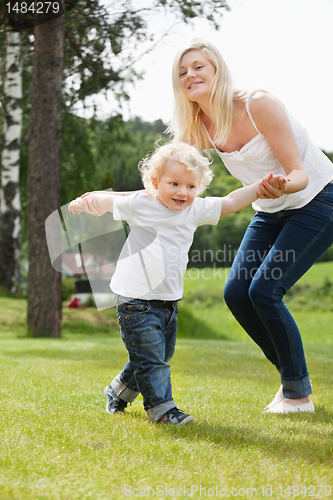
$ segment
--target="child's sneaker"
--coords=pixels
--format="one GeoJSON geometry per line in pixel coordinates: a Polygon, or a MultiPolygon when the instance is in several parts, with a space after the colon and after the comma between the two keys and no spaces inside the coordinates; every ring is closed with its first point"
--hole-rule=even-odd
{"type": "Polygon", "coordinates": [[[163,415],[158,421],[158,422],[165,423],[171,423],[175,425],[184,425],[192,421],[193,421],[193,417],[190,415],[183,412],[176,407],[174,407],[163,415]]]}
{"type": "Polygon", "coordinates": [[[116,393],[112,390],[111,386],[110,385],[105,388],[104,392],[104,396],[106,400],[106,412],[109,413],[124,413],[124,410],[128,403],[117,397],[116,393]]]}

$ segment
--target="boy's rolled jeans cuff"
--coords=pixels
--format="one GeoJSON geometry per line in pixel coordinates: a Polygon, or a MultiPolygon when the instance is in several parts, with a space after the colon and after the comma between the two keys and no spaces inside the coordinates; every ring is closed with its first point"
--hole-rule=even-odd
{"type": "Polygon", "coordinates": [[[175,403],[172,398],[172,400],[167,401],[160,404],[151,408],[147,409],[146,410],[149,420],[153,423],[157,422],[165,413],[171,409],[176,407],[175,403]]]}
{"type": "Polygon", "coordinates": [[[139,395],[139,391],[135,391],[131,389],[122,382],[120,378],[120,374],[118,374],[112,381],[110,385],[112,389],[120,399],[128,403],[132,403],[136,398],[139,395]]]}
{"type": "Polygon", "coordinates": [[[306,376],[298,379],[294,379],[290,380],[281,378],[281,383],[283,387],[283,395],[285,398],[296,399],[309,396],[312,392],[312,385],[308,374],[306,376]]]}

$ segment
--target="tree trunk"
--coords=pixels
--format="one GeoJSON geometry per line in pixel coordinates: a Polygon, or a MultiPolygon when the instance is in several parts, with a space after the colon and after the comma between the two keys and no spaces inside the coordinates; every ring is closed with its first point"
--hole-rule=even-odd
{"type": "Polygon", "coordinates": [[[4,87],[4,122],[3,145],[1,162],[2,162],[0,192],[0,284],[14,292],[19,285],[20,226],[20,211],[21,205],[20,201],[19,178],[20,146],[22,123],[22,66],[20,40],[20,34],[8,30],[6,34],[6,57],[4,87]]]}
{"type": "MultiPolygon", "coordinates": [[[[30,122],[27,223],[29,268],[28,291],[28,332],[35,337],[47,336],[60,337],[61,333],[61,274],[52,268],[46,241],[45,228],[45,220],[54,211],[60,207],[60,191],[61,187],[60,164],[62,105],[61,90],[62,86],[63,70],[64,15],[54,20],[35,27],[35,48],[33,68],[32,99],[30,122]]],[[[59,235],[54,235],[56,240],[59,235]]]]}

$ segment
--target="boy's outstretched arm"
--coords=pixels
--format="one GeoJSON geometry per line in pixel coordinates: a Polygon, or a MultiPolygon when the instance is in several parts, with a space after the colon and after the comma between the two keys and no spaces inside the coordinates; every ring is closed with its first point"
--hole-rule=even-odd
{"type": "Polygon", "coordinates": [[[142,190],[130,191],[126,191],[116,192],[111,189],[108,191],[109,190],[99,191],[95,191],[84,193],[85,194],[81,195],[81,198],[84,198],[91,195],[99,194],[112,193],[113,195],[124,196],[126,196],[135,193],[135,192],[144,191],[144,189],[142,190]]]}
{"type": "Polygon", "coordinates": [[[79,197],[74,200],[70,202],[68,208],[73,214],[83,212],[96,216],[100,216],[104,214],[108,211],[113,213],[113,200],[116,195],[112,192],[95,192],[94,194],[90,194],[86,193],[83,197],[79,197]]]}
{"type": "Polygon", "coordinates": [[[140,191],[115,192],[111,190],[105,190],[103,191],[97,191],[87,192],[82,195],[74,200],[70,202],[68,208],[73,214],[83,212],[93,215],[98,216],[102,215],[108,211],[113,212],[113,202],[114,196],[127,196],[133,193],[140,191]]]}
{"type": "Polygon", "coordinates": [[[248,186],[243,187],[231,192],[225,197],[223,197],[221,215],[222,217],[238,211],[252,203],[258,198],[262,196],[263,182],[267,181],[275,185],[276,196],[271,195],[272,198],[278,198],[286,192],[286,185],[289,180],[287,177],[280,175],[274,175],[270,173],[261,180],[254,183],[248,186]]]}

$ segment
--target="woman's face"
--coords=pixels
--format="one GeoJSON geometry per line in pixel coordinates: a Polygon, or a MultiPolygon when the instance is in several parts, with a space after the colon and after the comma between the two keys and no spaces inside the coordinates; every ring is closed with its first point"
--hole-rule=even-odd
{"type": "Polygon", "coordinates": [[[197,102],[201,100],[209,98],[212,84],[216,71],[214,66],[204,55],[201,50],[192,50],[184,54],[180,62],[179,79],[181,88],[184,94],[189,100],[197,102]]]}

